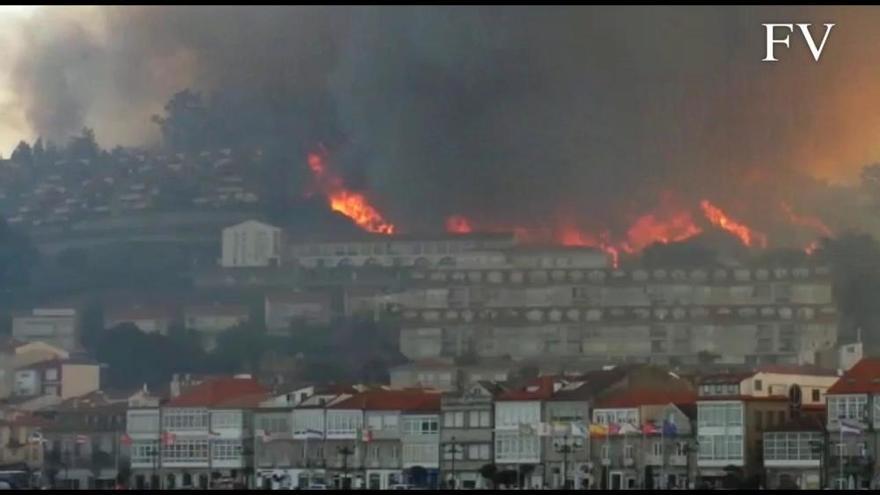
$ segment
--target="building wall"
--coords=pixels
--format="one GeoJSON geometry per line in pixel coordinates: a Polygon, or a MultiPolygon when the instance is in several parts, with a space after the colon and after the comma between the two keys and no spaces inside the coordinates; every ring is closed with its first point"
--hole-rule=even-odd
{"type": "Polygon", "coordinates": [[[61,395],[62,399],[81,396],[100,389],[100,366],[91,364],[70,364],[62,363],[61,376],[61,395]]]}
{"type": "Polygon", "coordinates": [[[224,229],[222,235],[222,246],[221,267],[265,267],[280,264],[282,248],[281,232],[279,228],[253,221],[249,221],[224,229]]]}
{"type": "Polygon", "coordinates": [[[720,363],[738,364],[785,363],[812,363],[816,352],[835,346],[837,331],[837,312],[831,297],[831,282],[826,269],[805,267],[791,270],[747,269],[691,270],[584,270],[564,269],[430,270],[402,283],[409,288],[386,298],[394,305],[401,324],[400,345],[402,353],[412,359],[475,353],[482,357],[584,356],[617,359],[637,357],[659,363],[695,361],[700,352],[717,353],[720,363]]]}

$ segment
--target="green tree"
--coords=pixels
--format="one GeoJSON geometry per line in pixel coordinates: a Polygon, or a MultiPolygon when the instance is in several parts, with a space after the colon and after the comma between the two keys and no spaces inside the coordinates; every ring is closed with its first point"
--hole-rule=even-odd
{"type": "Polygon", "coordinates": [[[68,144],[67,151],[68,158],[77,160],[80,159],[95,161],[99,156],[101,150],[97,143],[94,131],[90,128],[84,127],[81,131],[80,135],[72,137],[68,144]]]}
{"type": "Polygon", "coordinates": [[[33,163],[33,155],[31,146],[26,141],[20,141],[10,156],[10,160],[13,162],[23,166],[31,166],[33,163]]]}

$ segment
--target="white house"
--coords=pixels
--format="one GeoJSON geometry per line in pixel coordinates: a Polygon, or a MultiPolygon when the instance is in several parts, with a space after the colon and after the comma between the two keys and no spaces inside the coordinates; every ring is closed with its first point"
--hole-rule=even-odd
{"type": "Polygon", "coordinates": [[[282,232],[280,228],[253,220],[249,220],[244,222],[224,229],[222,233],[222,246],[221,267],[261,267],[276,266],[281,263],[282,241],[282,232]]]}

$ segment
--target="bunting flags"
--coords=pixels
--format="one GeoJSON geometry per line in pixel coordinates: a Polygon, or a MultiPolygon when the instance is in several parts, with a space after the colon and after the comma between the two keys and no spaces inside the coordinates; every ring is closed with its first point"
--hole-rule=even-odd
{"type": "Polygon", "coordinates": [[[587,438],[589,434],[587,426],[582,422],[575,422],[571,424],[571,434],[576,437],[587,438]]]}
{"type": "Polygon", "coordinates": [[[120,437],[120,442],[124,445],[130,446],[133,442],[132,439],[127,433],[123,432],[120,437]]]}
{"type": "Polygon", "coordinates": [[[611,435],[615,435],[620,433],[620,424],[616,423],[610,423],[608,426],[608,433],[611,435]]]}
{"type": "Polygon", "coordinates": [[[660,432],[655,423],[651,422],[645,422],[642,428],[642,433],[646,435],[655,434],[661,433],[660,432]]]}
{"type": "Polygon", "coordinates": [[[552,425],[553,427],[553,435],[558,436],[563,436],[567,435],[572,434],[572,423],[557,422],[552,425]]]}

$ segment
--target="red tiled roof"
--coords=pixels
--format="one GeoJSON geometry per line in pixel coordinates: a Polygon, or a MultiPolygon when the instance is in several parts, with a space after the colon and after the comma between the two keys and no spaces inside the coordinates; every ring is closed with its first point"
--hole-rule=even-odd
{"type": "Polygon", "coordinates": [[[618,392],[613,392],[605,396],[598,400],[595,407],[600,408],[629,408],[650,405],[662,405],[671,403],[678,404],[690,404],[695,403],[697,399],[697,395],[696,391],[683,389],[675,390],[651,389],[626,389],[618,392]]]}
{"type": "Polygon", "coordinates": [[[764,396],[733,395],[713,396],[715,395],[707,397],[699,397],[697,400],[701,402],[716,401],[736,401],[753,402],[766,401],[770,402],[775,401],[790,401],[789,397],[784,395],[764,396]]]}
{"type": "Polygon", "coordinates": [[[531,381],[523,387],[506,391],[500,394],[496,399],[498,401],[518,401],[545,400],[551,398],[554,392],[554,376],[543,376],[531,381]]]}
{"type": "Polygon", "coordinates": [[[223,377],[208,380],[192,387],[177,397],[170,400],[165,406],[170,407],[204,407],[233,405],[238,400],[248,403],[255,396],[262,393],[264,398],[269,395],[269,390],[252,378],[245,378],[223,377]]]}
{"type": "Polygon", "coordinates": [[[331,406],[329,408],[340,409],[383,410],[397,410],[405,412],[430,411],[439,411],[441,407],[441,393],[430,390],[407,389],[409,390],[373,390],[360,393],[331,406]]]}
{"type": "Polygon", "coordinates": [[[826,394],[842,394],[865,393],[880,393],[880,358],[864,358],[846,372],[827,390],[826,394]]]}

